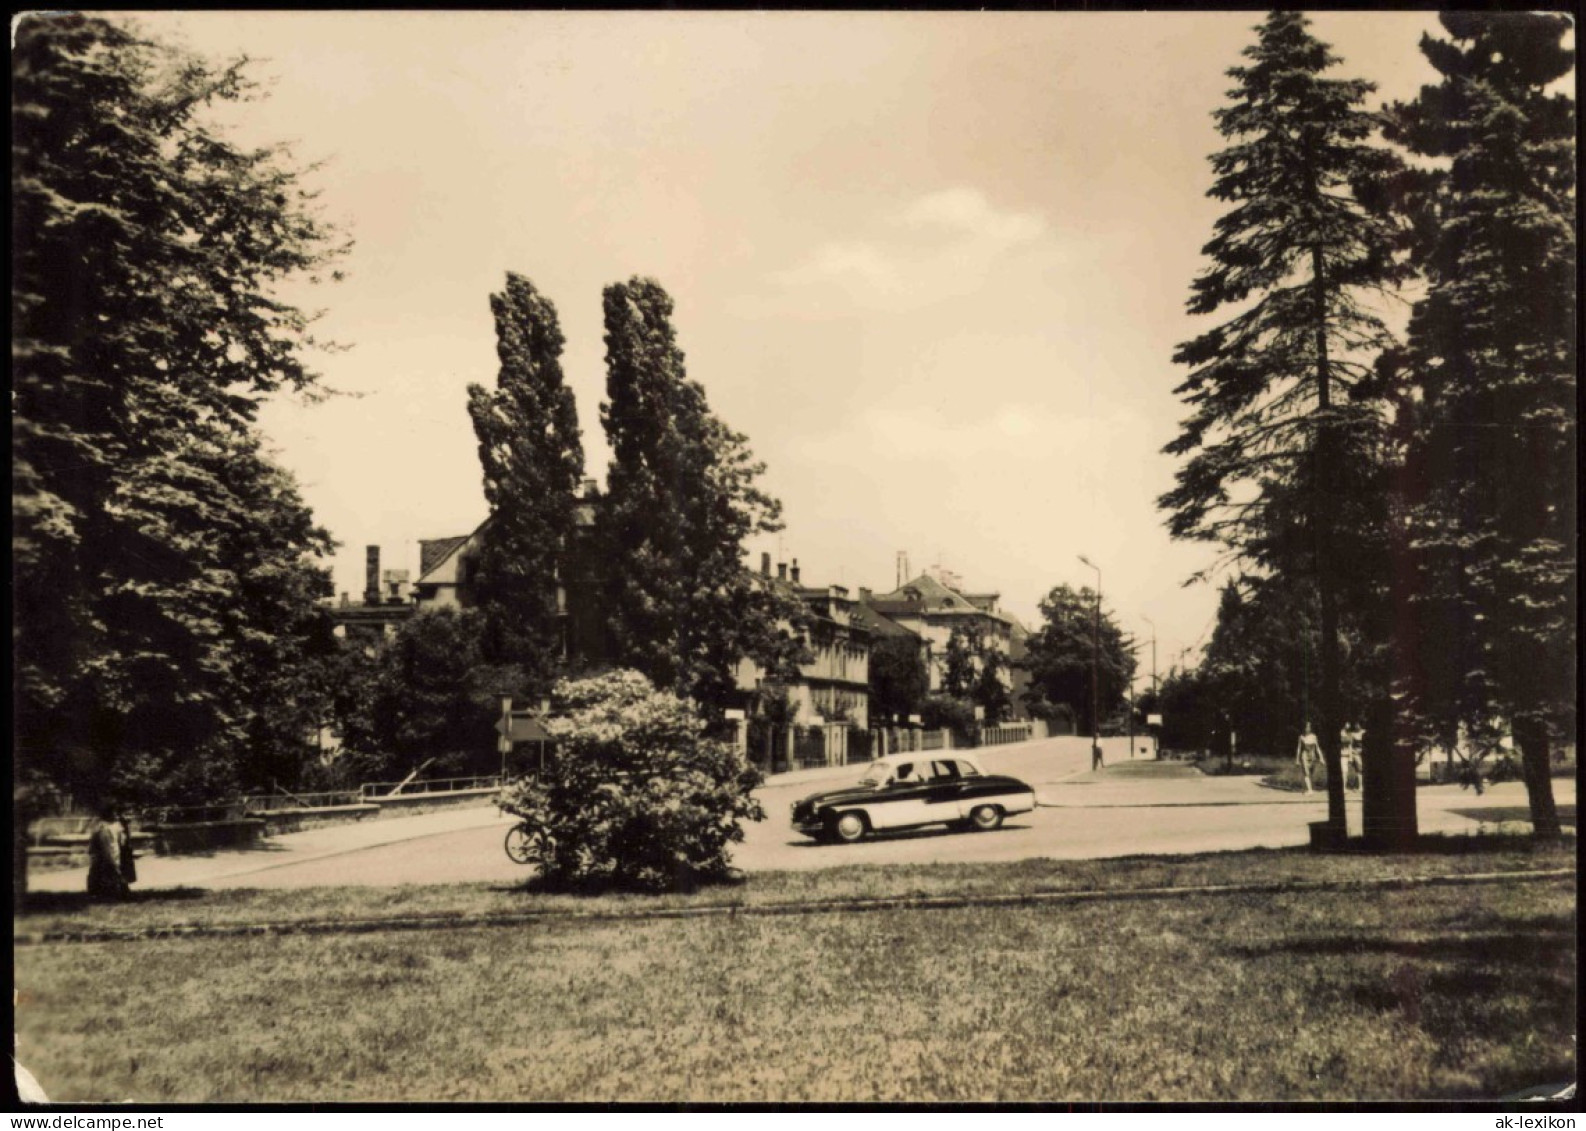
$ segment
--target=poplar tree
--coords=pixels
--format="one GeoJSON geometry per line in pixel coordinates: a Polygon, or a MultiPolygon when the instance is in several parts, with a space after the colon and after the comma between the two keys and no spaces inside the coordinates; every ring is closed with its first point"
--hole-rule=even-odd
{"type": "Polygon", "coordinates": [[[637,278],[607,287],[604,293],[608,398],[600,413],[612,451],[605,500],[596,517],[604,566],[606,611],[616,663],[642,672],[661,688],[691,697],[716,712],[733,697],[739,661],[751,659],[771,678],[796,679],[796,663],[803,654],[804,611],[796,597],[743,566],[744,541],[751,536],[781,530],[780,504],[757,485],[765,466],[753,458],[746,439],[711,413],[703,387],[688,378],[672,324],[673,301],[654,279],[637,278]]]}
{"type": "Polygon", "coordinates": [[[1404,690],[1446,742],[1461,726],[1480,730],[1494,713],[1510,720],[1521,755],[1536,835],[1555,838],[1561,831],[1550,782],[1550,731],[1573,729],[1576,685],[1576,220],[1575,105],[1569,95],[1549,89],[1572,72],[1575,54],[1561,43],[1573,21],[1558,13],[1442,13],[1447,39],[1424,36],[1420,47],[1442,81],[1423,87],[1415,101],[1393,107],[1389,137],[1433,162],[1410,178],[1415,261],[1427,279],[1426,295],[1414,305],[1401,372],[1407,442],[1406,499],[1413,575],[1411,624],[1419,627],[1419,660],[1404,690]]]}
{"type": "Polygon", "coordinates": [[[476,434],[489,516],[481,534],[472,585],[485,620],[484,658],[491,664],[515,664],[522,668],[531,694],[547,692],[566,653],[560,580],[576,530],[577,491],[585,466],[573,392],[564,385],[560,357],[564,343],[554,305],[524,277],[508,272],[505,290],[491,296],[500,365],[495,391],[474,383],[468,387],[468,408],[476,434]]]}
{"type": "Polygon", "coordinates": [[[1372,292],[1404,277],[1395,223],[1361,205],[1360,195],[1400,167],[1394,153],[1371,144],[1379,119],[1362,107],[1375,85],[1363,80],[1323,77],[1340,60],[1310,32],[1302,14],[1271,12],[1244,53],[1250,63],[1228,71],[1236,84],[1214,118],[1229,146],[1210,157],[1215,179],[1210,195],[1231,205],[1203,250],[1211,264],[1195,279],[1187,309],[1197,316],[1232,310],[1232,317],[1180,346],[1173,360],[1191,370],[1175,391],[1192,410],[1166,452],[1185,458],[1173,489],[1160,499],[1175,537],[1221,542],[1232,559],[1304,578],[1315,586],[1320,620],[1320,682],[1316,719],[1328,770],[1329,821],[1337,836],[1346,828],[1339,755],[1341,595],[1366,558],[1338,516],[1349,490],[1350,466],[1376,459],[1384,423],[1380,404],[1369,398],[1370,362],[1392,339],[1368,302],[1372,292]]]}

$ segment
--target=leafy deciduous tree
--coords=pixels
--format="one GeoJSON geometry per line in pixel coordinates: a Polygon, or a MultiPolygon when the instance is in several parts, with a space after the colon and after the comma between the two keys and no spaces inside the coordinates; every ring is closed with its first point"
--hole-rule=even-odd
{"type": "Polygon", "coordinates": [[[907,720],[909,716],[919,713],[929,688],[929,678],[919,639],[911,634],[907,636],[877,636],[872,647],[869,664],[871,718],[878,722],[886,720],[907,720]]]}
{"type": "Polygon", "coordinates": [[[253,426],[260,401],[278,389],[314,394],[318,380],[305,361],[313,316],[279,300],[277,284],[326,269],[340,251],[284,150],[239,148],[205,122],[205,109],[251,96],[241,62],[218,68],[153,43],[106,19],[64,14],[24,16],[15,30],[13,57],[14,313],[13,421],[14,675],[18,785],[50,781],[87,804],[109,795],[135,803],[207,796],[243,783],[249,745],[278,730],[260,719],[280,698],[261,686],[296,658],[314,599],[330,590],[317,559],[331,549],[287,477],[260,448],[253,426]]]}
{"type": "Polygon", "coordinates": [[[1125,645],[1123,633],[1106,609],[1102,610],[1099,625],[1099,649],[1093,648],[1096,592],[1087,587],[1077,591],[1065,584],[1054,587],[1039,604],[1043,622],[1027,640],[1025,664],[1030,674],[1030,690],[1025,694],[1032,710],[1051,711],[1056,705],[1067,705],[1082,732],[1091,731],[1093,711],[1092,659],[1098,657],[1100,717],[1106,718],[1124,705],[1137,661],[1125,645]]]}

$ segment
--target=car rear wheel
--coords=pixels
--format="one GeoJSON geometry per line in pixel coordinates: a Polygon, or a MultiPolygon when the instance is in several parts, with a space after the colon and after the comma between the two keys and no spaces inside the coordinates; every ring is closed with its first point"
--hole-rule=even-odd
{"type": "Polygon", "coordinates": [[[835,817],[829,823],[830,836],[833,841],[844,843],[853,843],[862,839],[868,830],[868,822],[862,812],[846,812],[835,817]]]}
{"type": "Polygon", "coordinates": [[[989,831],[997,829],[1002,824],[1003,814],[1000,808],[990,805],[983,805],[975,808],[970,815],[970,822],[973,828],[980,831],[989,831]]]}

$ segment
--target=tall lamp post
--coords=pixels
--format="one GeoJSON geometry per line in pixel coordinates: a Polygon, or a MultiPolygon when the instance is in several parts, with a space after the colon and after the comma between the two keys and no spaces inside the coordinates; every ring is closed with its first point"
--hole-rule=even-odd
{"type": "Polygon", "coordinates": [[[1099,742],[1099,628],[1101,587],[1102,583],[1101,570],[1082,553],[1077,559],[1083,564],[1096,572],[1097,582],[1093,615],[1092,662],[1092,751],[1093,771],[1103,763],[1099,742]]]}
{"type": "MultiPolygon", "coordinates": [[[[1150,618],[1142,616],[1142,620],[1151,626],[1152,664],[1152,680],[1153,702],[1155,706],[1155,713],[1160,715],[1162,711],[1157,678],[1157,640],[1154,622],[1150,618]]],[[[1153,755],[1160,759],[1159,734],[1153,730],[1153,755]]]]}

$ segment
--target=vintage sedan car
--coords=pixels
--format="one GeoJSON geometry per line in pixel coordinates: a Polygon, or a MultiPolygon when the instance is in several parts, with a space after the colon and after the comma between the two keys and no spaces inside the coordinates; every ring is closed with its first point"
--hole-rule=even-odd
{"type": "Polygon", "coordinates": [[[943,824],[956,828],[987,830],[997,829],[1008,815],[1032,811],[1036,805],[1033,787],[1010,776],[988,774],[973,756],[961,751],[946,750],[892,754],[869,763],[861,780],[853,786],[809,796],[792,805],[792,824],[797,831],[819,840],[854,843],[869,833],[943,824]]]}

